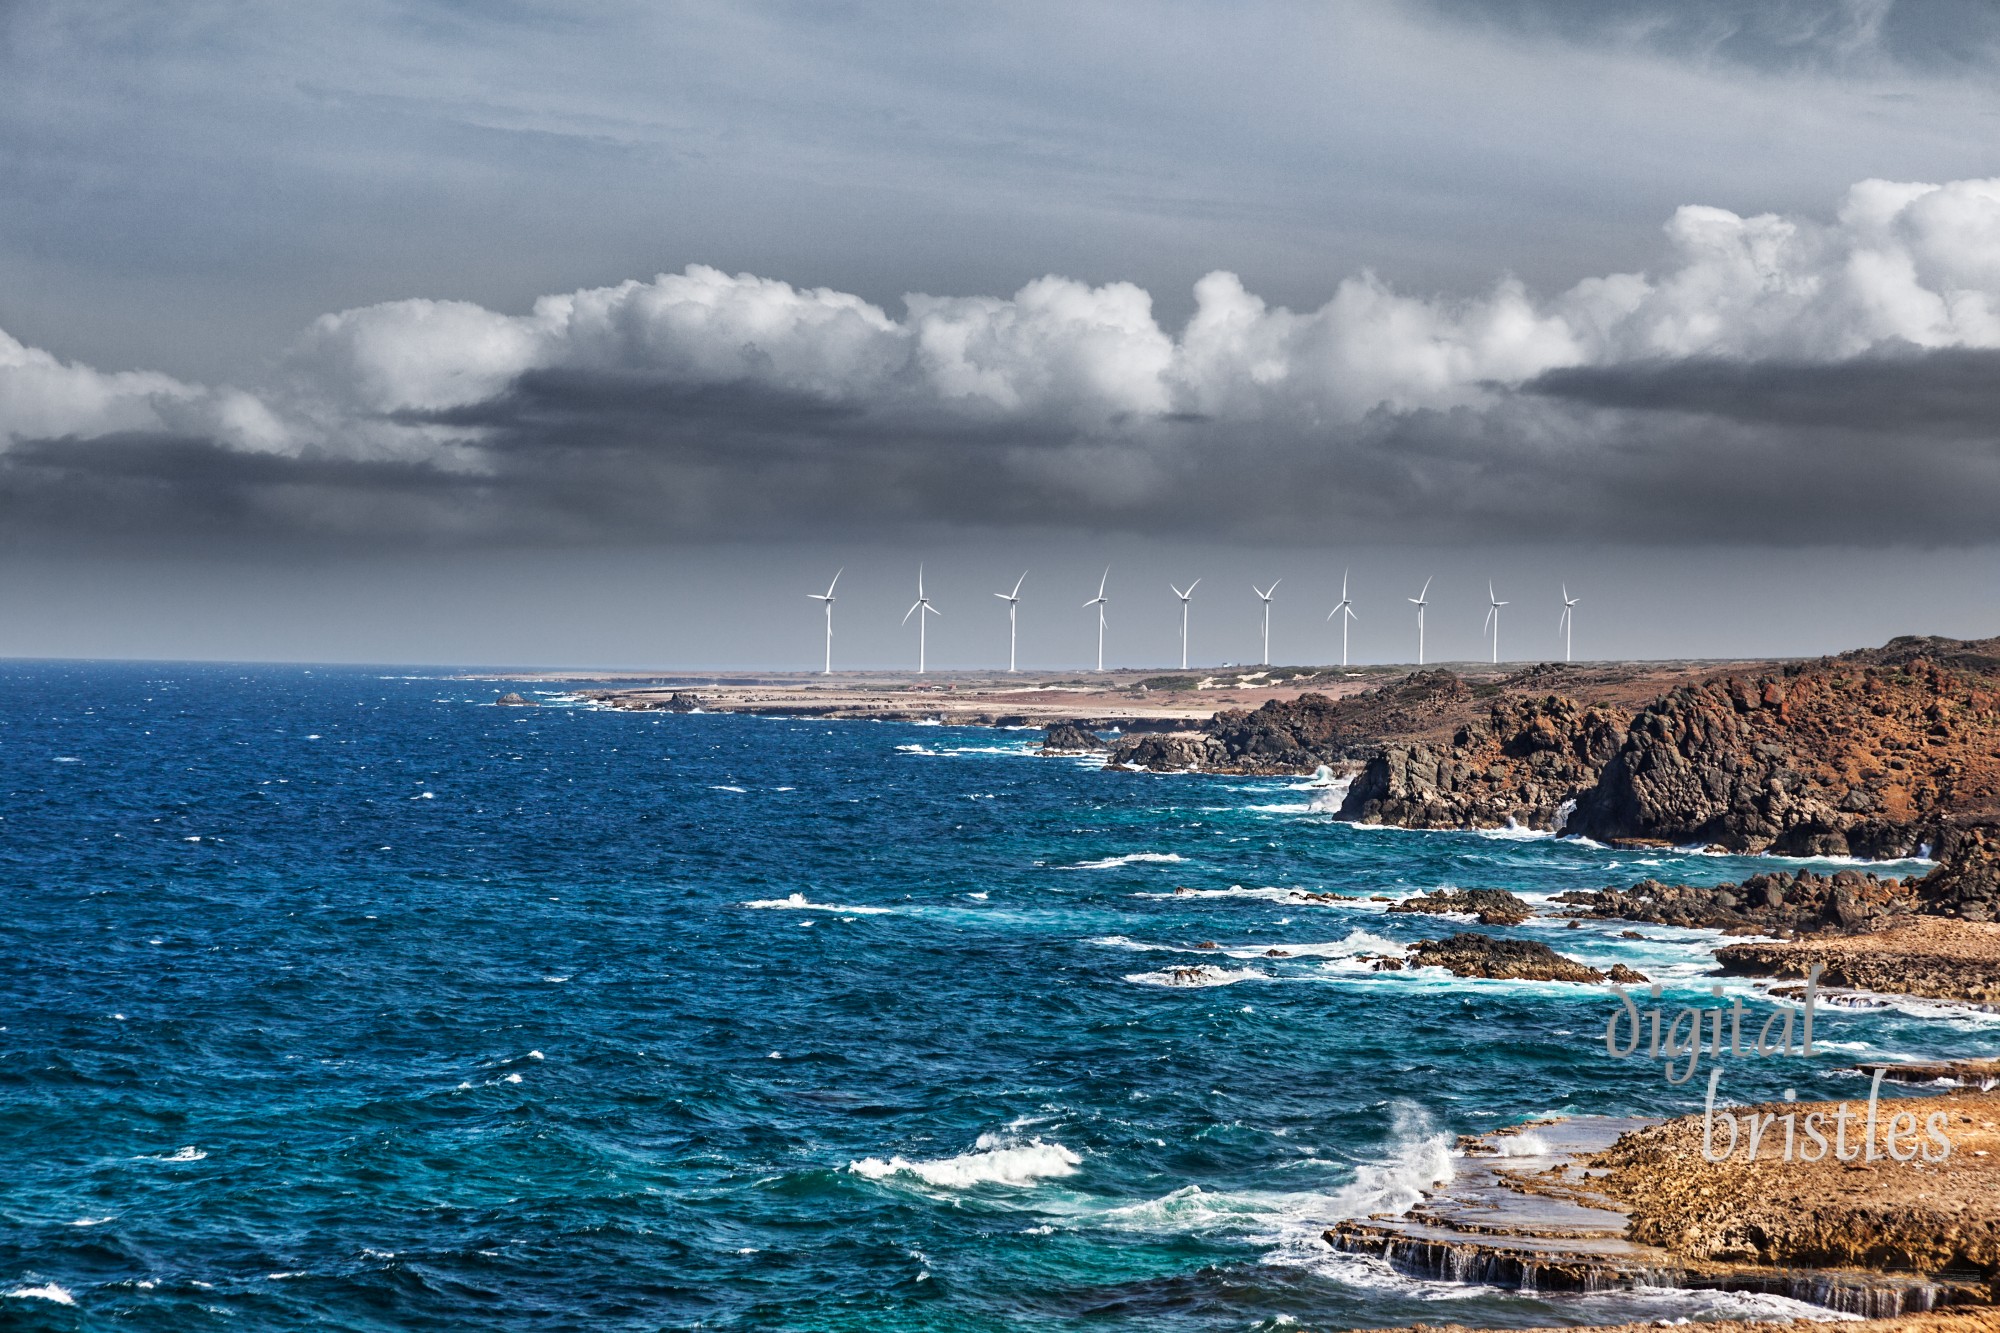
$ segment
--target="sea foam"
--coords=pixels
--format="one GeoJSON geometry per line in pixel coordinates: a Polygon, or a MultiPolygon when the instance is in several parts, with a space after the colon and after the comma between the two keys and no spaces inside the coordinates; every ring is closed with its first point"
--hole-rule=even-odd
{"type": "Polygon", "coordinates": [[[1090,870],[1114,868],[1132,864],[1151,863],[1182,863],[1187,859],[1175,853],[1142,852],[1083,862],[1057,868],[1068,870],[1090,870]]]}
{"type": "Polygon", "coordinates": [[[912,1161],[897,1154],[886,1160],[870,1157],[849,1163],[848,1172],[878,1180],[907,1174],[939,1188],[964,1189],[986,1184],[1018,1187],[1031,1185],[1040,1179],[1076,1175],[1082,1158],[1064,1145],[1035,1138],[1019,1143],[990,1134],[982,1134],[970,1152],[943,1159],[912,1161]]]}
{"type": "Polygon", "coordinates": [[[822,904],[809,901],[803,894],[795,892],[782,899],[749,900],[741,905],[754,909],[819,911],[844,914],[888,914],[894,909],[872,906],[849,906],[822,904]]]}

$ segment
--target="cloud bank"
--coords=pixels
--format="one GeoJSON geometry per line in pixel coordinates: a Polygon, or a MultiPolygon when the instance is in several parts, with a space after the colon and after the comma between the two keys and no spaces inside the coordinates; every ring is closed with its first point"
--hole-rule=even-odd
{"type": "Polygon", "coordinates": [[[161,534],[251,530],[322,539],[516,542],[686,540],[764,532],[883,532],[913,525],[1078,525],[1150,531],[1188,523],[1220,536],[1807,541],[1983,540],[2000,495],[2000,179],[1922,184],[1868,180],[1851,187],[1830,221],[1686,205],[1666,221],[1661,261],[1646,271],[1592,277],[1544,298],[1509,277],[1464,298],[1400,293],[1366,271],[1343,279],[1317,310],[1269,305],[1226,271],[1199,280],[1192,317],[1168,330],[1139,286],[1045,276],[1007,297],[909,295],[896,313],[850,294],[692,264],[681,272],[541,298],[523,315],[452,301],[406,299],[320,316],[248,390],[72,364],[0,334],[0,501],[17,524],[161,534]]]}

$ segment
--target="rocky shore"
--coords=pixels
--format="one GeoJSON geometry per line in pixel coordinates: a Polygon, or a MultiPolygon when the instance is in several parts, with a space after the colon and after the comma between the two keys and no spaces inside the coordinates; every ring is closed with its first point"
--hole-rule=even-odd
{"type": "MultiPolygon", "coordinates": [[[[1250,711],[1222,710],[1197,732],[1129,740],[1111,748],[1109,764],[1240,773],[1305,773],[1323,765],[1355,772],[1340,817],[1419,828],[1539,827],[1609,840],[1709,845],[1732,851],[1821,856],[1904,857],[1949,840],[1957,829],[2000,819],[2000,641],[1912,638],[1819,660],[1682,675],[1650,700],[1631,697],[1650,678],[1537,668],[1474,686],[1444,670],[1423,671],[1343,699],[1307,693],[1250,711]]],[[[1991,914],[2000,904],[1990,892],[1977,899],[1991,914]]]]}
{"type": "MultiPolygon", "coordinates": [[[[1702,1116],[1650,1123],[1593,1118],[1537,1124],[1468,1141],[1449,1180],[1435,1183],[1408,1213],[1339,1223],[1324,1236],[1338,1250],[1374,1255],[1415,1276],[1550,1291],[1599,1291],[1621,1287],[1659,1286],[1775,1293],[1863,1316],[1901,1318],[1947,1306],[1991,1306],[2000,1299],[1999,1099],[1977,1093],[1931,1098],[1881,1100],[1876,1124],[1939,1116],[1953,1150],[1942,1162],[1863,1157],[1856,1129],[1852,1160],[1784,1161],[1772,1138],[1761,1155],[1710,1163],[1703,1157],[1702,1116]]],[[[1835,1105],[1795,1103],[1728,1110],[1734,1114],[1833,1114],[1835,1105]]]]}
{"type": "Polygon", "coordinates": [[[1815,965],[1823,968],[1822,981],[1825,985],[1985,1005],[2000,1004],[2000,923],[1974,923],[1930,917],[1911,917],[1879,930],[1857,935],[1823,934],[1792,941],[1737,943],[1717,950],[1717,963],[1725,974],[1804,979],[1815,965]]]}

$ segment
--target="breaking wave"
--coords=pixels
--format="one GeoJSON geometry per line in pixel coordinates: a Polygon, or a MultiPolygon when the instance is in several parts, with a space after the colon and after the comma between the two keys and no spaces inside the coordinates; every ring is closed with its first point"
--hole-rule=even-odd
{"type": "Polygon", "coordinates": [[[894,909],[871,906],[829,905],[809,901],[803,894],[795,892],[782,899],[769,899],[748,901],[742,904],[745,908],[780,910],[798,910],[819,911],[843,914],[888,914],[894,909]]]}
{"type": "Polygon", "coordinates": [[[1182,863],[1187,859],[1175,853],[1142,852],[1082,862],[1057,868],[1068,870],[1084,870],[1107,869],[1133,864],[1150,863],[1182,863]]]}
{"type": "Polygon", "coordinates": [[[939,1188],[964,1189],[982,1185],[1027,1186],[1046,1178],[1064,1177],[1077,1174],[1082,1158],[1066,1146],[1036,1138],[1023,1142],[1010,1142],[992,1134],[982,1134],[970,1152],[943,1159],[912,1161],[898,1155],[885,1160],[873,1156],[849,1163],[847,1171],[878,1181],[905,1174],[939,1188]]]}

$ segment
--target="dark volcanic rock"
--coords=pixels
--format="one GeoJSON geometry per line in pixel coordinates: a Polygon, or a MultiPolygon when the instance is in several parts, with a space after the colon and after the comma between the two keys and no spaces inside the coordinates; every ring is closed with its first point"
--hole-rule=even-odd
{"type": "Polygon", "coordinates": [[[1512,823],[1556,830],[1564,804],[1578,800],[1625,739],[1617,718],[1556,695],[1541,700],[1497,702],[1482,723],[1463,725],[1443,751],[1425,744],[1383,746],[1351,784],[1340,815],[1359,822],[1430,828],[1497,827],[1512,823]]]}
{"type": "Polygon", "coordinates": [[[1732,849],[1807,855],[1902,856],[1938,838],[1947,815],[1992,811],[2000,797],[2000,693],[1988,641],[1940,648],[1941,641],[1896,640],[1885,648],[1792,665],[1776,678],[1720,678],[1677,688],[1633,717],[1626,741],[1577,808],[1569,828],[1592,837],[1643,835],[1680,843],[1714,843],[1732,849]]]}
{"type": "Polygon", "coordinates": [[[1460,977],[1600,983],[1606,980],[1605,974],[1564,956],[1538,942],[1498,938],[1472,933],[1459,933],[1441,941],[1423,940],[1411,949],[1408,960],[1412,966],[1441,966],[1460,977]]]}
{"type": "Polygon", "coordinates": [[[1130,736],[1112,745],[1106,759],[1107,766],[1128,765],[1157,771],[1226,770],[1230,767],[1229,753],[1215,738],[1203,733],[1173,733],[1164,735],[1130,736]]]}
{"type": "Polygon", "coordinates": [[[1711,886],[1672,885],[1648,878],[1624,889],[1614,887],[1599,891],[1570,891],[1555,896],[1556,901],[1584,908],[1590,916],[1693,928],[1729,929],[1750,928],[1770,934],[1871,929],[1919,910],[1915,882],[1880,877],[1854,869],[1844,869],[1828,876],[1806,870],[1755,875],[1743,882],[1711,886]]]}
{"type": "Polygon", "coordinates": [[[496,706],[527,707],[539,706],[537,701],[531,700],[516,692],[510,692],[502,695],[494,701],[496,706]]]}
{"type": "Polygon", "coordinates": [[[1105,742],[1095,733],[1076,722],[1064,721],[1048,724],[1041,750],[1042,754],[1076,754],[1103,751],[1106,747],[1105,742]]]}
{"type": "Polygon", "coordinates": [[[1940,865],[1916,885],[1923,912],[1981,922],[2000,919],[2000,827],[1985,824],[1949,826],[1944,832],[1939,851],[1940,865]]]}
{"type": "Polygon", "coordinates": [[[1527,921],[1533,914],[1527,903],[1509,891],[1485,889],[1462,890],[1447,888],[1399,902],[1388,909],[1391,913],[1425,913],[1430,914],[1459,913],[1475,915],[1480,925],[1514,925],[1527,921]]]}
{"type": "Polygon", "coordinates": [[[666,711],[678,713],[688,713],[700,710],[702,702],[698,694],[687,691],[676,691],[661,707],[666,711]]]}
{"type": "MultiPolygon", "coordinates": [[[[1374,752],[1383,738],[1422,729],[1465,709],[1473,696],[1470,687],[1448,670],[1418,671],[1377,688],[1338,699],[1310,691],[1288,700],[1271,700],[1253,711],[1230,709],[1220,711],[1202,728],[1202,735],[1214,742],[1201,766],[1212,771],[1277,774],[1308,773],[1320,766],[1352,763],[1374,752]]],[[[1114,761],[1167,769],[1185,768],[1177,749],[1154,763],[1154,752],[1133,747],[1132,758],[1114,761]]]]}

